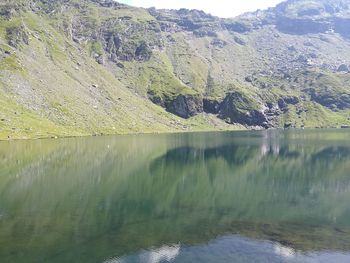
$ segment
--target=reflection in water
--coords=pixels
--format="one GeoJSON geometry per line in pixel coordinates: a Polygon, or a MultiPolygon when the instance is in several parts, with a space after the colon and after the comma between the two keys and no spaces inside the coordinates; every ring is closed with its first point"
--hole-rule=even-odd
{"type": "Polygon", "coordinates": [[[199,262],[226,262],[241,258],[241,262],[263,262],[263,258],[271,260],[265,262],[345,262],[350,260],[350,173],[350,144],[348,131],[270,131],[262,132],[217,133],[131,136],[13,142],[0,143],[0,262],[199,262]]]}
{"type": "Polygon", "coordinates": [[[165,261],[168,262],[175,260],[178,255],[179,255],[180,249],[180,245],[175,245],[171,246],[163,246],[160,248],[143,251],[140,252],[134,255],[126,256],[128,257],[119,258],[108,260],[104,263],[123,263],[134,262],[155,263],[160,263],[165,261]]]}
{"type": "Polygon", "coordinates": [[[211,241],[205,245],[201,245],[185,247],[170,247],[157,249],[147,251],[143,251],[117,259],[106,262],[109,263],[126,263],[141,262],[150,263],[169,262],[180,263],[185,262],[218,263],[235,262],[254,263],[258,262],[273,263],[327,263],[331,262],[342,263],[349,263],[350,253],[332,252],[325,251],[325,252],[303,254],[298,252],[291,248],[265,241],[257,241],[251,240],[237,236],[224,236],[211,241]],[[147,255],[158,255],[153,258],[147,255]]]}

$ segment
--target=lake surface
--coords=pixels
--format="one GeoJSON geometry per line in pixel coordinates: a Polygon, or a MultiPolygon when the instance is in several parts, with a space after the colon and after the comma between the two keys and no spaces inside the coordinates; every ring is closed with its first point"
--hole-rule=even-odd
{"type": "Polygon", "coordinates": [[[319,130],[291,131],[270,131],[124,136],[7,142],[0,142],[0,262],[55,262],[92,262],[115,263],[144,262],[148,263],[173,262],[292,262],[350,262],[350,130],[319,130]]]}

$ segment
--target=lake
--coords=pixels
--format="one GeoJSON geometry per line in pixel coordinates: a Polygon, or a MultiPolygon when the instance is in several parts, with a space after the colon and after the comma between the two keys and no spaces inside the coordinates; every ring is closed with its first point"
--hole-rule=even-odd
{"type": "Polygon", "coordinates": [[[265,131],[117,136],[28,141],[0,142],[0,262],[55,262],[90,262],[115,263],[144,262],[148,263],[179,262],[328,262],[350,262],[350,130],[292,130],[284,131],[272,130],[265,131]]]}

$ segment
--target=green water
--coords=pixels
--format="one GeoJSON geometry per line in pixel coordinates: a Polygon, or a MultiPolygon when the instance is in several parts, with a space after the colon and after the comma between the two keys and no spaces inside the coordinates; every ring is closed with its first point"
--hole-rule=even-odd
{"type": "Polygon", "coordinates": [[[111,263],[140,262],[319,262],[350,262],[350,131],[345,130],[275,131],[157,135],[121,136],[32,141],[0,142],[0,262],[106,262],[111,263]]]}

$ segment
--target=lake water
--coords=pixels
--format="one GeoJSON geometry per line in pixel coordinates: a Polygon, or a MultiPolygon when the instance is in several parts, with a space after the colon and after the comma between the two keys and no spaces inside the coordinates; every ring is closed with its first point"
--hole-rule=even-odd
{"type": "Polygon", "coordinates": [[[7,142],[0,142],[0,262],[41,262],[91,262],[114,263],[144,262],[148,263],[179,262],[292,262],[350,262],[350,130],[325,130],[291,131],[270,131],[124,136],[7,142]]]}

